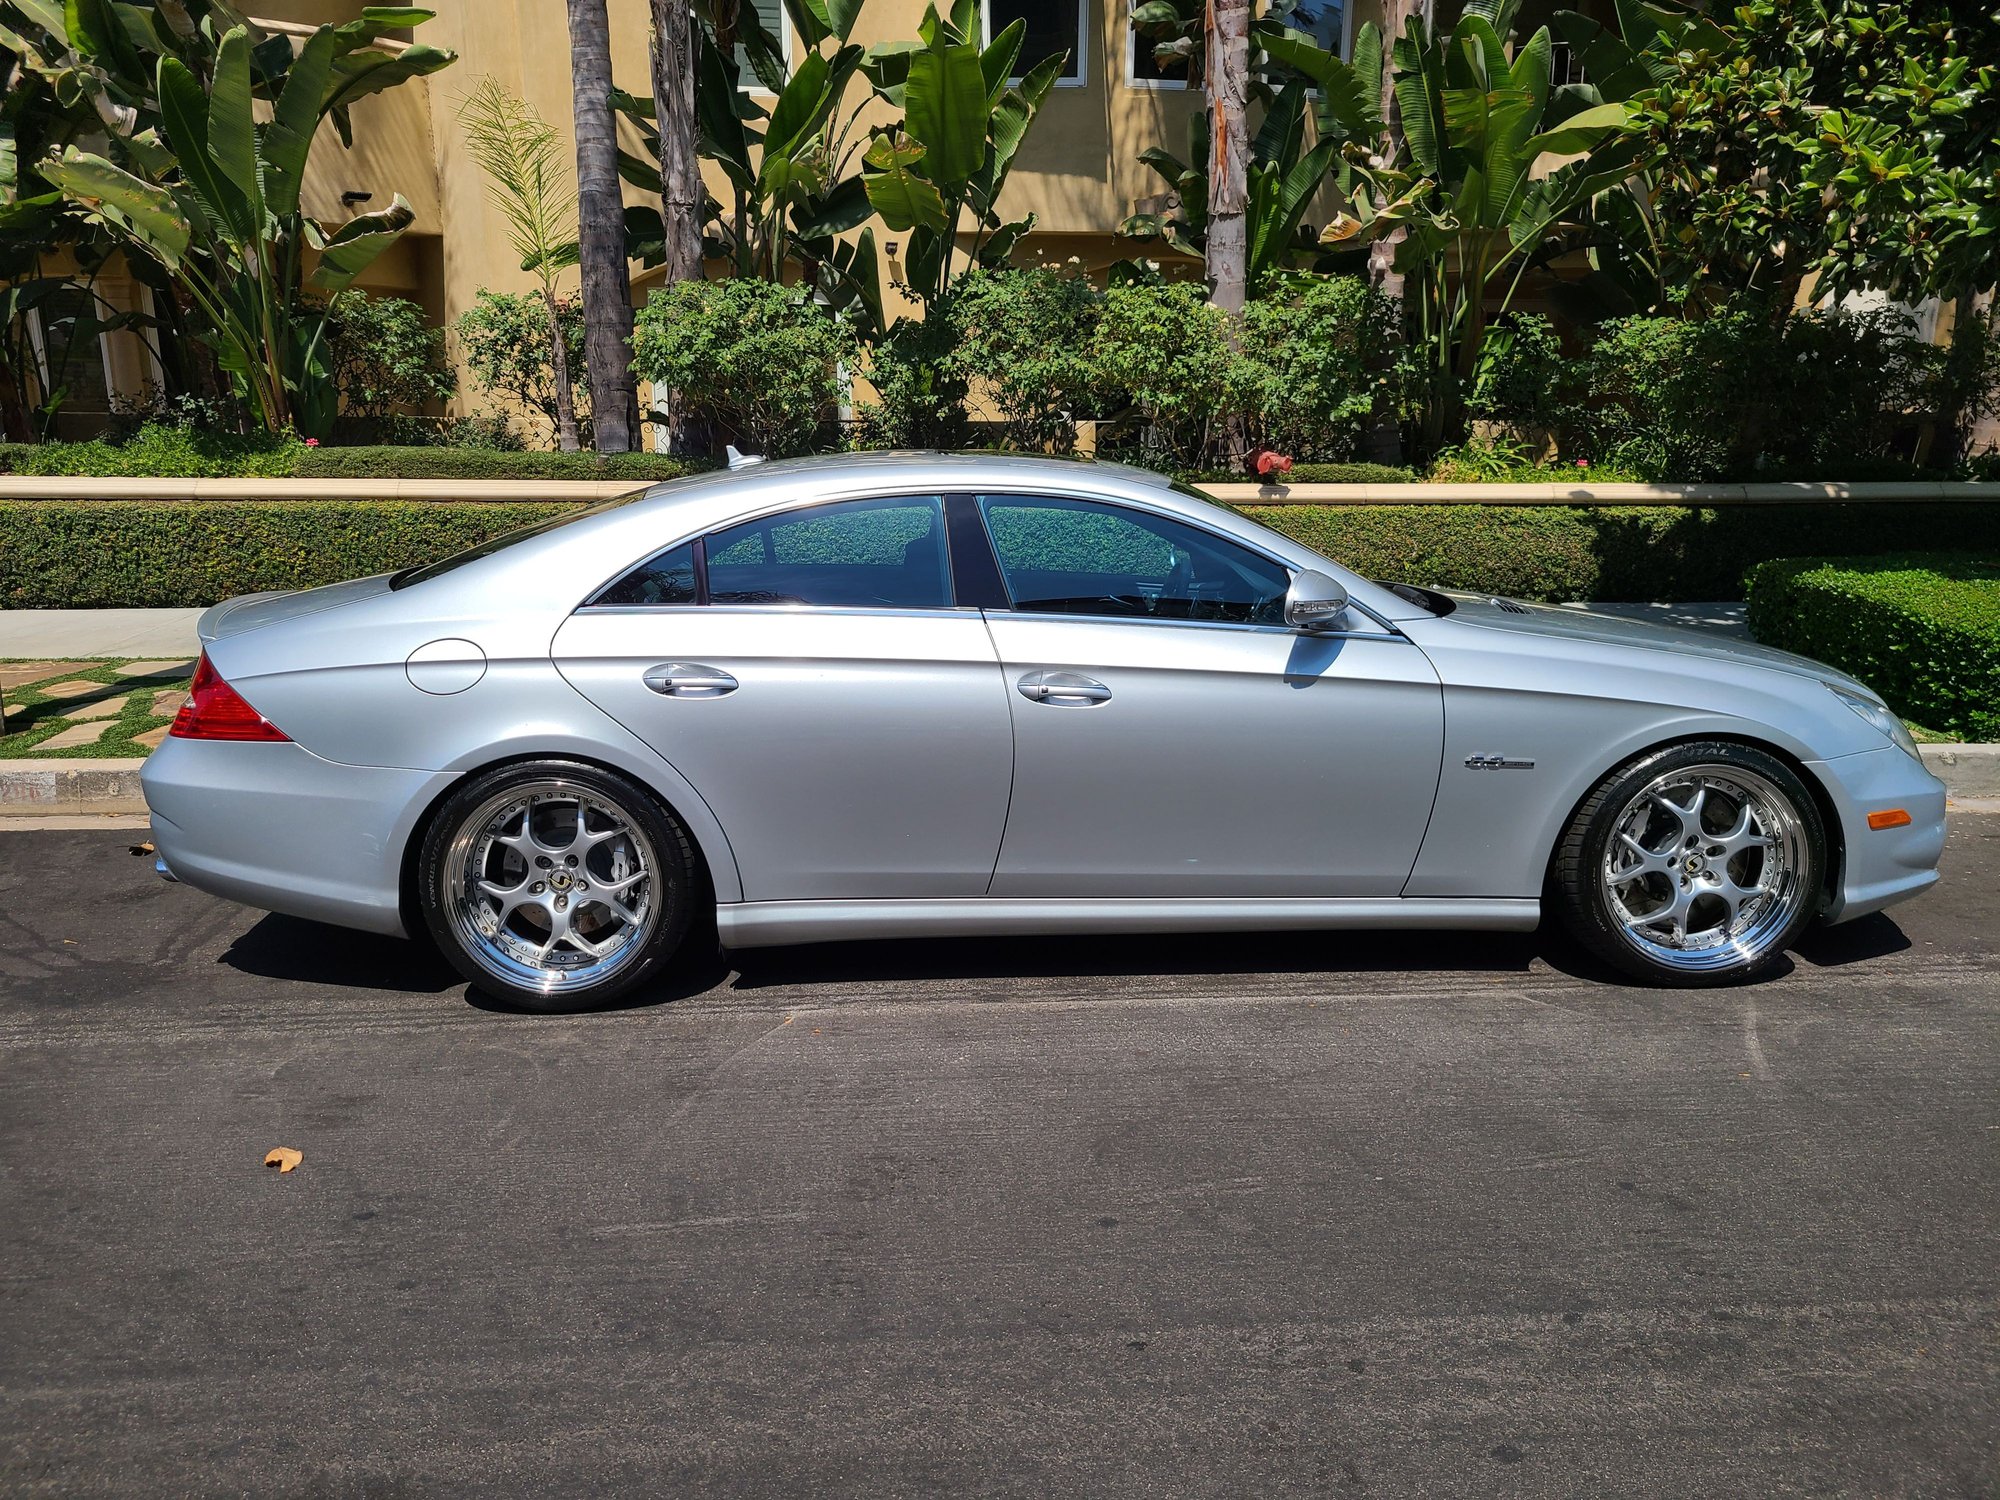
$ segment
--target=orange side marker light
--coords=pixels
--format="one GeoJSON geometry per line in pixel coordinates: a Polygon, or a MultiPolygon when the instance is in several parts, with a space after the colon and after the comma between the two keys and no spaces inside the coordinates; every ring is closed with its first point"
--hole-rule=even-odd
{"type": "Polygon", "coordinates": [[[1866,822],[1871,830],[1881,831],[1910,825],[1912,821],[1911,815],[1903,807],[1868,813],[1866,822]]]}

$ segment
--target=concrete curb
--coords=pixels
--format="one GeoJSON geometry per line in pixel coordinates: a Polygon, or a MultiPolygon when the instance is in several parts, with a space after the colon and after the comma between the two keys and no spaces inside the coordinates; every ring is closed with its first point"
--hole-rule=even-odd
{"type": "Polygon", "coordinates": [[[1919,747],[1925,767],[1945,782],[1953,798],[2000,798],[2000,744],[1926,744],[1919,747]]]}
{"type": "MultiPolygon", "coordinates": [[[[82,760],[53,758],[0,761],[0,818],[26,818],[81,814],[130,814],[146,812],[138,775],[144,763],[141,759],[82,760]]],[[[1960,799],[2000,799],[2000,744],[1941,744],[1920,746],[1925,766],[1945,782],[1952,798],[1960,799]]]]}
{"type": "Polygon", "coordinates": [[[47,758],[0,761],[0,819],[76,814],[133,814],[147,811],[139,784],[143,759],[125,758],[96,760],[47,758]]]}

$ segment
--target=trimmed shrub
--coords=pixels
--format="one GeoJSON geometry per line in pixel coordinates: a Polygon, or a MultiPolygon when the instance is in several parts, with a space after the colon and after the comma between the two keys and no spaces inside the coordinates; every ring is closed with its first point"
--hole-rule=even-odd
{"type": "MultiPolygon", "coordinates": [[[[1295,463],[1289,471],[1273,477],[1276,482],[1288,485],[1319,484],[1403,484],[1420,482],[1425,477],[1412,469],[1369,462],[1346,463],[1295,463]]],[[[1256,476],[1230,470],[1187,471],[1177,476],[1185,482],[1198,485],[1257,483],[1256,476]]]]}
{"type": "MultiPolygon", "coordinates": [[[[518,416],[529,416],[537,440],[555,445],[559,424],[549,307],[534,293],[500,293],[482,289],[453,325],[453,334],[476,380],[497,403],[493,416],[506,423],[518,416]]],[[[585,356],[585,327],[580,294],[557,299],[556,313],[571,381],[572,401],[581,443],[587,448],[592,440],[585,356]]]]}
{"type": "Polygon", "coordinates": [[[90,607],[193,607],[245,592],[300,589],[436,560],[570,507],[562,502],[475,504],[408,502],[23,502],[0,502],[0,605],[9,608],[90,607]]]}
{"type": "Polygon", "coordinates": [[[2000,740],[2000,550],[1982,555],[1940,553],[1873,558],[1784,558],[1760,564],[1748,574],[1749,621],[1758,640],[1825,661],[1872,685],[1899,714],[1930,729],[1953,732],[1975,741],[2000,740]]]}
{"type": "Polygon", "coordinates": [[[124,446],[100,442],[0,446],[0,473],[89,477],[197,477],[515,480],[625,480],[656,483],[710,467],[707,462],[653,453],[604,454],[417,446],[321,447],[267,437],[201,434],[185,428],[147,428],[124,446]]]}
{"type": "Polygon", "coordinates": [[[1352,459],[1378,412],[1393,410],[1402,377],[1398,365],[1396,306],[1361,277],[1306,276],[1286,279],[1245,306],[1241,352],[1254,424],[1262,444],[1300,461],[1344,462],[1352,459]]]}
{"type": "Polygon", "coordinates": [[[859,350],[852,330],[843,318],[814,303],[809,292],[747,277],[714,282],[683,281],[654,293],[637,315],[633,340],[634,372],[654,385],[656,404],[671,390],[692,417],[707,424],[716,443],[735,442],[747,452],[776,458],[810,452],[819,427],[845,395],[846,379],[859,350]]]}
{"type": "Polygon", "coordinates": [[[1249,393],[1243,362],[1230,345],[1228,315],[1208,301],[1203,287],[1192,283],[1138,283],[1108,288],[1091,350],[1103,397],[1115,406],[1129,405],[1143,423],[1136,461],[1163,470],[1212,465],[1230,419],[1244,414],[1249,393]]]}
{"type": "Polygon", "coordinates": [[[160,424],[146,424],[122,444],[100,440],[0,447],[0,472],[34,476],[147,477],[289,477],[302,455],[312,451],[294,438],[266,433],[239,434],[160,424]]]}
{"type": "Polygon", "coordinates": [[[904,318],[871,345],[868,377],[877,399],[861,408],[856,442],[861,447],[887,449],[931,449],[960,447],[968,440],[967,381],[959,362],[959,331],[949,312],[949,304],[943,304],[923,318],[904,318]]]}
{"type": "Polygon", "coordinates": [[[1744,573],[1754,565],[1797,551],[1802,539],[1856,554],[1889,554],[1914,548],[2000,550],[2000,502],[1951,503],[1814,503],[1704,507],[1432,506],[1242,507],[1244,513],[1374,579],[1546,600],[1655,601],[1742,599],[1744,573]]]}
{"type": "Polygon", "coordinates": [[[385,447],[321,448],[304,450],[293,472],[299,478],[523,480],[586,480],[660,482],[712,467],[708,462],[646,452],[603,454],[592,451],[505,451],[477,448],[385,447]]]}
{"type": "Polygon", "coordinates": [[[1077,418],[1091,407],[1094,372],[1087,353],[1098,318],[1100,297],[1086,278],[1051,267],[1015,268],[974,270],[957,285],[950,302],[950,316],[959,336],[951,358],[955,374],[971,383],[982,404],[981,417],[989,414],[1003,424],[1010,447],[1066,453],[1074,448],[1077,418]]]}
{"type": "Polygon", "coordinates": [[[326,331],[325,361],[340,391],[342,423],[373,433],[392,417],[417,413],[431,405],[447,402],[457,393],[457,378],[448,354],[444,331],[430,324],[421,306],[408,299],[349,290],[332,299],[326,331]]]}
{"type": "MultiPolygon", "coordinates": [[[[1854,554],[1963,546],[2000,554],[2000,502],[1930,504],[1800,504],[1726,507],[1244,506],[1244,513],[1373,578],[1548,600],[1694,600],[1739,598],[1747,568],[1797,549],[1801,536],[1854,554]]],[[[567,502],[518,503],[218,501],[188,502],[0,501],[0,608],[198,606],[253,590],[301,588],[432,561],[565,508],[567,502]]]]}

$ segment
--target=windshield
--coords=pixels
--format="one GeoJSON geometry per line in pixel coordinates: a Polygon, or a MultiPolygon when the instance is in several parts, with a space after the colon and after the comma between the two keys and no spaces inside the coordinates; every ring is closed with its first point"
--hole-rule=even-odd
{"type": "Polygon", "coordinates": [[[643,491],[561,512],[553,516],[501,534],[464,551],[437,561],[404,569],[390,577],[390,589],[400,589],[440,576],[537,536],[642,498],[648,492],[643,491]]]}

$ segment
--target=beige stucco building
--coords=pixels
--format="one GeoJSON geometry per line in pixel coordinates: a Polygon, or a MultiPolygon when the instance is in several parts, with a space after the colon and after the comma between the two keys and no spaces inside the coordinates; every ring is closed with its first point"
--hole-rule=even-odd
{"type": "MultiPolygon", "coordinates": [[[[457,104],[479,77],[490,75],[570,138],[572,103],[566,10],[561,0],[433,0],[436,17],[421,28],[421,40],[459,53],[454,67],[364,102],[355,110],[355,147],[345,151],[330,134],[316,147],[306,185],[308,210],[337,221],[359,200],[379,208],[399,191],[417,212],[413,228],[367,275],[367,289],[413,298],[446,325],[470,304],[480,289],[525,290],[531,281],[520,269],[458,124],[457,104]]],[[[1125,217],[1159,203],[1164,184],[1138,157],[1154,144],[1181,152],[1200,96],[1152,64],[1149,47],[1135,45],[1128,0],[989,0],[989,28],[1023,17],[1030,35],[1022,67],[1036,46],[1069,51],[1072,59],[1021,151],[1001,205],[1009,218],[1033,212],[1037,226],[1016,259],[1079,260],[1093,269],[1143,249],[1114,232],[1125,217]]],[[[647,0],[608,0],[615,84],[641,96],[650,94],[647,0]]],[[[923,0],[866,0],[851,39],[863,45],[915,38],[923,0]]],[[[265,0],[256,13],[267,24],[302,30],[358,15],[360,0],[265,0]]],[[[1377,13],[1379,0],[1315,0],[1316,27],[1325,43],[1349,47],[1354,30],[1377,13]]],[[[784,35],[789,57],[802,45],[777,0],[755,0],[767,25],[784,35]]],[[[643,301],[653,277],[634,265],[634,297],[643,301]]],[[[872,102],[860,117],[864,125],[892,114],[872,102]]],[[[900,271],[892,253],[884,270],[885,291],[900,271]]],[[[866,97],[866,84],[857,79],[853,97],[866,97]]],[[[710,189],[727,196],[718,173],[710,189]]],[[[627,202],[645,197],[628,184],[627,202]]]]}

